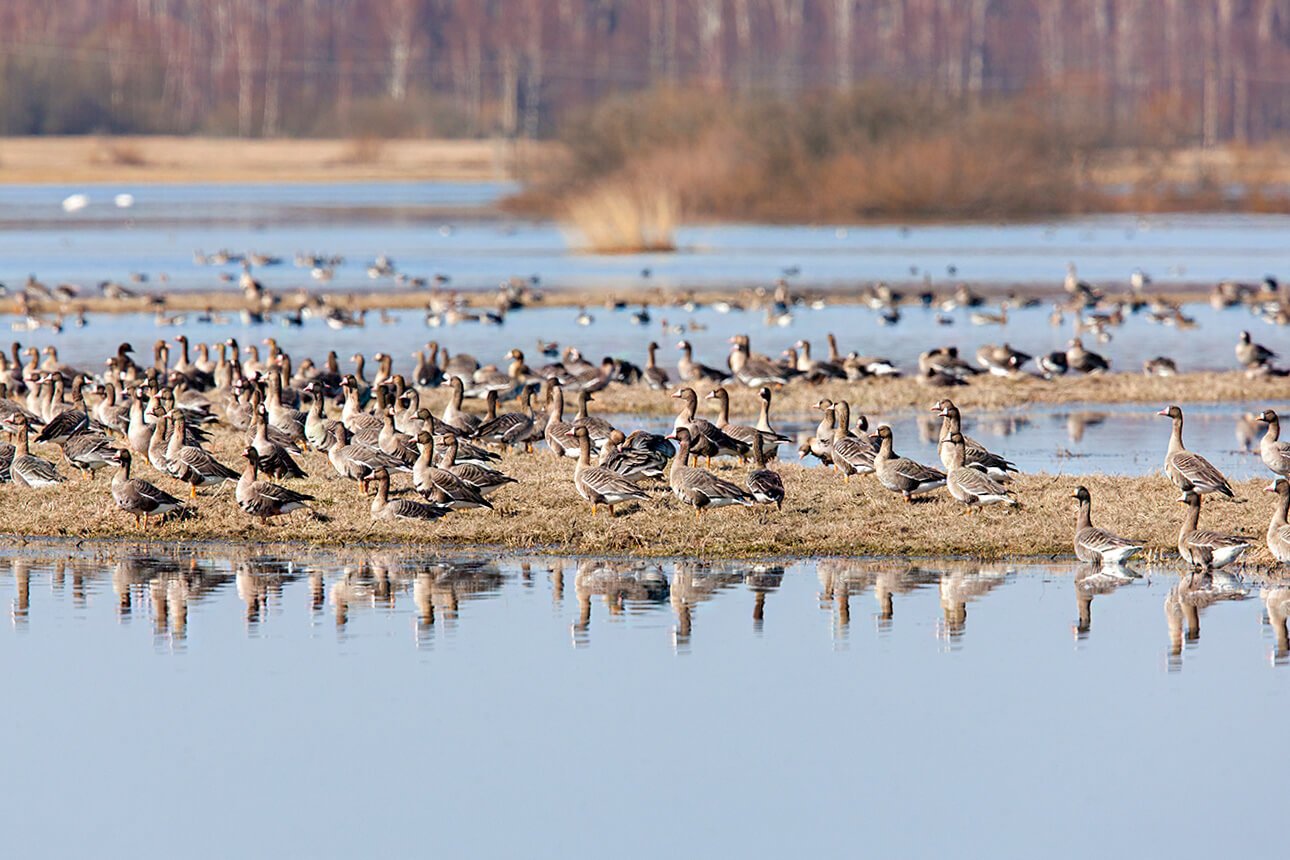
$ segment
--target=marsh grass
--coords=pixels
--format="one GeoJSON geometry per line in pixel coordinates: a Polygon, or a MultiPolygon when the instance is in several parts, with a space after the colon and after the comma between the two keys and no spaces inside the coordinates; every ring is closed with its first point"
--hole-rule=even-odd
{"type": "Polygon", "coordinates": [[[568,202],[562,224],[572,236],[574,246],[585,251],[602,254],[618,254],[675,251],[675,231],[679,218],[679,205],[675,193],[664,184],[643,181],[612,180],[597,184],[574,197],[568,202]]]}
{"type": "MultiPolygon", "coordinates": [[[[507,453],[500,466],[519,481],[492,496],[497,510],[457,512],[429,524],[374,522],[356,483],[337,478],[322,453],[306,453],[302,460],[309,477],[290,485],[317,498],[315,506],[327,522],[297,512],[263,527],[237,508],[232,486],[199,492],[195,515],[139,529],[112,501],[107,473],[90,482],[74,478],[50,490],[32,490],[12,484],[0,485],[0,502],[7,514],[1,531],[17,536],[150,539],[164,541],[244,541],[328,546],[383,544],[440,549],[491,547],[533,551],[745,558],[762,556],[867,555],[966,556],[984,558],[1063,556],[1069,554],[1074,515],[1071,493],[1081,483],[1093,492],[1095,522],[1118,533],[1145,540],[1160,558],[1170,558],[1182,512],[1177,493],[1164,477],[1021,475],[1014,489],[1023,506],[1017,511],[989,509],[970,516],[942,490],[915,504],[905,503],[868,476],[844,483],[834,472],[790,462],[777,464],[789,494],[783,511],[724,507],[697,518],[660,483],[652,484],[650,501],[620,507],[618,517],[594,516],[572,486],[573,460],[558,461],[544,449],[535,454],[507,453]]],[[[1275,498],[1260,491],[1266,480],[1239,484],[1237,501],[1207,503],[1202,520],[1209,528],[1245,533],[1260,544],[1275,498]]],[[[240,465],[241,434],[218,428],[211,449],[224,463],[240,465]]],[[[180,496],[188,488],[158,474],[139,456],[134,473],[180,496]]],[[[731,462],[713,464],[722,476],[742,483],[748,468],[731,462]]],[[[36,451],[57,462],[62,456],[50,445],[36,451]]],[[[408,478],[400,474],[394,489],[407,492],[408,478]]]]}
{"type": "Polygon", "coordinates": [[[134,168],[147,166],[150,162],[142,147],[131,140],[118,140],[110,138],[102,138],[97,140],[89,158],[90,164],[134,168]]]}

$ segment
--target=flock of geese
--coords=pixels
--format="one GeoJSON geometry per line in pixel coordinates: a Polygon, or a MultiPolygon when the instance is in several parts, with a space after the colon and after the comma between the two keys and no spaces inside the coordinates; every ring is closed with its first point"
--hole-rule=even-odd
{"type": "MultiPolygon", "coordinates": [[[[57,446],[66,464],[89,479],[99,469],[112,468],[111,495],[117,506],[146,528],[152,518],[195,513],[199,490],[233,484],[237,506],[261,522],[298,511],[325,519],[310,503],[316,499],[290,484],[306,476],[304,452],[317,452],[338,476],[356,483],[375,520],[429,521],[456,511],[493,508],[489,496],[517,481],[498,470],[499,451],[544,448],[560,462],[572,461],[571,488],[597,512],[646,503],[661,486],[699,516],[726,505],[782,509],[787,489],[774,465],[789,439],[771,425],[772,389],[789,381],[784,366],[751,352],[747,335],[734,336],[727,368],[718,370],[696,363],[686,348],[677,367],[680,386],[657,363],[653,343],[637,382],[668,393],[678,403],[671,433],[624,432],[588,409],[597,391],[626,372],[621,364],[597,368],[569,349],[561,360],[531,369],[517,349],[505,374],[487,370],[472,357],[439,350],[421,356],[411,379],[395,373],[390,355],[377,353],[375,378],[367,380],[365,357],[356,354],[354,372],[342,374],[334,351],[318,366],[308,357],[297,364],[273,339],[266,339],[267,356],[234,341],[199,345],[194,359],[185,335],[170,342],[156,341],[152,365],[136,363],[132,345],[123,342],[98,375],[67,366],[52,346],[0,353],[0,423],[14,441],[0,444],[0,478],[37,491],[66,481],[55,462],[32,451],[35,445],[57,446]],[[744,425],[731,419],[727,384],[755,386],[761,407],[756,421],[744,425]],[[242,434],[240,469],[220,461],[207,447],[217,426],[242,434]],[[422,396],[433,387],[447,387],[451,395],[439,416],[422,406],[422,396]],[[741,479],[711,471],[713,458],[732,458],[749,466],[741,479]],[[713,421],[700,416],[697,382],[712,383],[713,421]],[[486,399],[484,416],[463,409],[468,392],[486,399]],[[520,409],[499,412],[502,395],[519,395],[520,409]],[[135,463],[143,461],[161,478],[161,485],[142,476],[135,463]],[[408,476],[411,494],[391,489],[398,476],[408,476]],[[576,414],[566,416],[566,391],[577,395],[576,414]],[[187,485],[187,499],[170,489],[187,485]]],[[[969,513],[994,504],[1016,509],[1020,501],[1009,486],[1018,468],[964,433],[961,412],[949,397],[931,407],[941,421],[937,467],[898,454],[890,426],[870,426],[845,400],[817,402],[822,421],[797,450],[828,465],[846,481],[866,474],[908,503],[942,488],[969,513]]],[[[1177,540],[1180,557],[1198,570],[1215,570],[1231,564],[1250,547],[1249,539],[1199,528],[1203,496],[1234,496],[1231,484],[1207,459],[1183,446],[1183,410],[1172,405],[1160,413],[1172,422],[1164,469],[1188,509],[1177,540]]],[[[1260,416],[1268,428],[1260,444],[1261,459],[1278,478],[1269,488],[1281,501],[1267,532],[1267,547],[1278,561],[1290,561],[1290,443],[1279,440],[1279,416],[1269,409],[1260,416]]],[[[1080,487],[1074,548],[1079,559],[1121,565],[1144,546],[1092,525],[1090,492],[1080,487]]],[[[800,340],[794,350],[810,359],[810,345],[800,340]]],[[[867,358],[869,368],[881,367],[882,359],[867,358]]],[[[801,375],[826,372],[813,365],[801,375]]]]}

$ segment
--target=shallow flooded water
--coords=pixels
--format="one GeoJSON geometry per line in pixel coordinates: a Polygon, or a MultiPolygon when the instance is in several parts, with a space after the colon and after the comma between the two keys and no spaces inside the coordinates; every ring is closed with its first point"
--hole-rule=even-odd
{"type": "Polygon", "coordinates": [[[6,691],[8,794],[0,814],[14,856],[102,852],[108,844],[136,853],[388,855],[422,847],[453,856],[529,855],[536,844],[570,852],[765,854],[867,850],[919,857],[942,853],[1150,856],[1263,850],[1282,839],[1280,819],[1264,812],[1284,781],[1277,722],[1290,704],[1285,620],[1290,589],[1224,579],[1206,586],[1163,569],[1123,584],[1072,566],[829,559],[759,564],[643,563],[533,556],[442,558],[356,550],[340,554],[207,547],[195,553],[140,546],[35,544],[0,555],[11,620],[0,648],[6,691]],[[1191,813],[1198,801],[1233,811],[1239,824],[1191,813]],[[124,827],[127,803],[145,820],[124,827]]]}

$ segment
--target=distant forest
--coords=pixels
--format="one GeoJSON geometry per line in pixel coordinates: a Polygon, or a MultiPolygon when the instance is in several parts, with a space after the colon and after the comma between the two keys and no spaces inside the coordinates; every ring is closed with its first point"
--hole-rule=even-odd
{"type": "Polygon", "coordinates": [[[0,3],[0,134],[206,133],[248,136],[550,135],[567,116],[612,95],[669,85],[698,88],[714,97],[796,95],[878,82],[947,103],[1030,98],[1063,121],[1083,120],[1109,140],[1196,144],[1267,140],[1290,126],[1290,0],[51,0],[0,3]]]}

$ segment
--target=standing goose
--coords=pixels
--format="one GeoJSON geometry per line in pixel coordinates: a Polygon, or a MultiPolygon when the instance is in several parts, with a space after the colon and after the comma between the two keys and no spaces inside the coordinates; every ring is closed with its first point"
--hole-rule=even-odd
{"type": "Polygon", "coordinates": [[[578,456],[578,442],[573,436],[573,426],[563,420],[564,402],[562,385],[557,380],[551,380],[550,388],[549,416],[544,433],[549,449],[559,458],[578,456]]]}
{"type": "Polygon", "coordinates": [[[1272,472],[1283,477],[1290,476],[1290,442],[1279,441],[1279,419],[1277,413],[1269,408],[1260,415],[1260,419],[1268,424],[1265,435],[1261,439],[1259,448],[1262,461],[1272,472]]]}
{"type": "Polygon", "coordinates": [[[464,386],[460,376],[453,376],[446,382],[451,388],[451,397],[441,416],[442,421],[466,433],[472,433],[481,425],[481,419],[464,411],[462,407],[462,402],[464,395],[464,386]]]}
{"type": "Polygon", "coordinates": [[[517,483],[516,479],[497,470],[471,462],[458,462],[459,442],[456,436],[450,436],[445,440],[441,466],[456,475],[464,481],[478,489],[481,495],[487,497],[505,485],[511,483],[517,483]]]}
{"type": "MultiPolygon", "coordinates": [[[[842,473],[846,483],[853,474],[865,475],[875,472],[875,458],[879,447],[868,436],[858,437],[848,433],[850,422],[849,402],[842,400],[832,406],[835,418],[829,453],[832,462],[842,473]]],[[[857,423],[862,429],[867,425],[867,419],[863,416],[858,416],[857,423]]]]}
{"type": "Polygon", "coordinates": [[[692,358],[692,346],[689,341],[682,340],[676,346],[683,353],[678,362],[678,374],[681,382],[692,383],[704,381],[723,382],[728,375],[724,372],[696,361],[692,358]]]}
{"type": "Polygon", "coordinates": [[[1186,491],[1180,501],[1189,507],[1179,534],[1178,545],[1180,556],[1194,567],[1208,571],[1222,568],[1236,560],[1250,545],[1247,538],[1198,529],[1201,506],[1201,496],[1193,491],[1186,491]]]}
{"type": "Polygon", "coordinates": [[[766,457],[762,438],[759,434],[753,440],[754,469],[748,475],[747,486],[754,500],[761,505],[775,504],[777,511],[781,511],[785,495],[785,489],[781,476],[775,471],[768,468],[766,464],[766,457]]]}
{"type": "Polygon", "coordinates": [[[238,480],[235,496],[238,505],[245,513],[260,519],[262,525],[267,524],[269,517],[284,515],[300,509],[309,509],[307,503],[314,500],[313,496],[301,493],[274,483],[258,480],[259,455],[255,447],[249,446],[242,453],[248,464],[238,480]]]}
{"type": "Polygon", "coordinates": [[[678,453],[673,462],[670,475],[670,485],[674,495],[684,503],[695,507],[696,520],[705,508],[739,504],[748,506],[754,503],[754,498],[738,486],[719,478],[707,470],[685,465],[689,455],[692,436],[688,428],[679,426],[671,438],[678,443],[678,453]]]}
{"type": "Polygon", "coordinates": [[[10,468],[10,473],[15,483],[34,489],[48,487],[66,481],[66,477],[60,474],[52,462],[29,453],[29,431],[28,420],[25,415],[19,414],[13,420],[17,428],[15,453],[10,468]]]}
{"type": "Polygon", "coordinates": [[[1121,565],[1143,548],[1142,543],[1133,541],[1117,536],[1106,530],[1094,527],[1091,522],[1091,495],[1085,487],[1079,485],[1072,496],[1078,501],[1077,521],[1074,537],[1074,548],[1076,556],[1081,562],[1109,563],[1115,565],[1121,565]]]}
{"type": "Polygon", "coordinates": [[[528,451],[532,449],[529,439],[534,423],[532,403],[533,388],[530,384],[523,389],[523,411],[504,413],[480,425],[471,437],[485,444],[494,444],[506,447],[523,443],[528,451]]]}
{"type": "MultiPolygon", "coordinates": [[[[753,426],[732,424],[729,419],[729,393],[724,387],[719,387],[706,395],[706,399],[717,399],[718,415],[717,428],[736,441],[746,446],[749,454],[754,440],[758,438],[762,439],[764,449],[776,450],[779,444],[790,441],[787,437],[768,431],[763,431],[753,426]]],[[[761,391],[769,392],[768,388],[763,387],[761,391]]]]}
{"type": "Polygon", "coordinates": [[[368,485],[378,469],[411,471],[410,467],[397,457],[374,447],[351,443],[348,431],[341,425],[335,431],[332,445],[327,452],[328,459],[337,473],[342,477],[360,482],[361,491],[366,494],[368,490],[368,485]]]}
{"type": "Polygon", "coordinates": [[[130,478],[130,472],[132,455],[129,450],[121,450],[118,469],[112,480],[111,494],[118,507],[135,517],[136,527],[140,525],[141,516],[143,526],[146,530],[151,515],[163,516],[171,512],[184,510],[186,506],[180,500],[145,480],[130,478]]]}
{"type": "Polygon", "coordinates": [[[880,445],[875,461],[875,473],[884,487],[891,491],[901,493],[907,502],[912,502],[915,495],[933,491],[946,485],[946,475],[941,471],[896,454],[893,449],[893,436],[890,426],[880,425],[873,437],[880,445]]]}
{"type": "MultiPolygon", "coordinates": [[[[769,416],[772,397],[771,388],[763,386],[758,392],[758,396],[760,404],[758,420],[754,427],[760,432],[776,439],[775,443],[763,445],[767,459],[777,459],[779,444],[793,441],[788,437],[777,433],[770,424],[769,416]]],[[[764,435],[763,439],[764,443],[766,439],[764,435]]]]}
{"type": "Polygon", "coordinates": [[[492,509],[493,505],[482,495],[478,489],[450,471],[433,465],[434,447],[434,437],[429,431],[422,431],[418,436],[420,454],[413,468],[413,487],[424,497],[438,504],[457,510],[482,507],[492,509]]]}
{"type": "Polygon", "coordinates": [[[389,499],[390,476],[388,470],[380,467],[373,476],[377,483],[377,491],[371,502],[370,510],[373,519],[427,521],[437,519],[449,513],[450,508],[409,499],[389,499]]]}
{"type": "MultiPolygon", "coordinates": [[[[966,466],[981,470],[996,480],[1005,482],[1011,480],[1009,473],[1018,471],[1015,465],[1001,456],[990,452],[982,445],[969,437],[963,436],[965,448],[966,466]]],[[[931,407],[931,411],[939,413],[943,419],[938,445],[938,453],[943,464],[946,464],[946,443],[951,435],[957,433],[962,435],[961,416],[960,412],[950,399],[946,398],[931,407]]]]}
{"type": "Polygon", "coordinates": [[[1249,370],[1264,370],[1269,368],[1273,359],[1277,357],[1276,353],[1259,344],[1252,342],[1251,336],[1248,331],[1241,331],[1235,349],[1236,358],[1240,364],[1249,370]]]}
{"type": "Polygon", "coordinates": [[[1085,349],[1079,337],[1070,340],[1066,353],[1067,364],[1070,369],[1087,374],[1103,372],[1109,370],[1109,363],[1103,356],[1085,349]]]}
{"type": "Polygon", "coordinates": [[[580,427],[574,429],[574,435],[579,444],[579,458],[574,471],[574,484],[578,494],[592,505],[592,516],[596,515],[597,505],[607,505],[611,517],[615,516],[614,506],[631,501],[645,500],[649,496],[630,479],[603,466],[592,466],[590,458],[591,444],[590,435],[586,427],[580,427]]]}
{"type": "Polygon", "coordinates": [[[983,472],[966,466],[965,442],[961,434],[954,431],[946,441],[944,451],[946,470],[946,486],[954,498],[968,506],[969,512],[978,506],[1003,503],[1013,507],[1019,506],[1017,500],[1001,485],[983,472]]]}
{"type": "Polygon", "coordinates": [[[170,413],[175,423],[174,430],[171,434],[166,455],[169,476],[190,485],[190,498],[196,498],[196,488],[219,485],[227,481],[237,481],[239,473],[216,460],[214,456],[199,446],[184,444],[184,432],[186,421],[181,410],[176,410],[170,413]]]}
{"type": "Polygon", "coordinates": [[[671,397],[684,401],[682,407],[674,421],[674,430],[685,428],[689,433],[690,441],[689,451],[691,455],[697,457],[702,456],[706,458],[710,467],[711,457],[725,454],[744,458],[750,450],[749,445],[732,437],[712,422],[696,417],[698,397],[694,390],[688,387],[683,387],[672,392],[671,397]]]}
{"type": "Polygon", "coordinates": [[[291,455],[300,452],[270,439],[266,410],[261,406],[256,412],[253,421],[253,436],[251,444],[256,450],[258,455],[257,468],[274,478],[294,478],[303,479],[307,475],[291,455]]]}
{"type": "Polygon", "coordinates": [[[71,437],[61,445],[65,459],[87,479],[91,479],[95,471],[104,467],[119,465],[121,451],[113,445],[109,437],[93,432],[84,432],[71,437]]]}
{"type": "Polygon", "coordinates": [[[1290,482],[1283,478],[1277,478],[1273,484],[1264,489],[1269,492],[1278,494],[1277,504],[1267,531],[1267,546],[1273,557],[1279,562],[1284,563],[1290,561],[1290,522],[1286,519],[1290,511],[1290,482]]]}
{"type": "MultiPolygon", "coordinates": [[[[835,434],[836,420],[836,414],[833,402],[828,399],[822,399],[815,404],[814,408],[822,412],[822,418],[817,427],[814,435],[810,436],[799,448],[799,459],[803,459],[809,454],[815,456],[826,466],[832,466],[831,450],[832,440],[835,434]]],[[[844,435],[850,435],[848,428],[843,428],[844,435]]]]}
{"type": "Polygon", "coordinates": [[[647,361],[642,376],[649,388],[656,390],[667,390],[670,380],[666,371],[656,365],[656,353],[659,347],[656,342],[649,342],[647,349],[647,361]]]}
{"type": "Polygon", "coordinates": [[[1184,420],[1182,410],[1176,405],[1172,405],[1156,414],[1172,419],[1172,432],[1164,463],[1166,473],[1175,486],[1184,492],[1193,491],[1198,494],[1219,493],[1233,499],[1234,494],[1228,480],[1202,456],[1184,448],[1182,436],[1184,420]]]}
{"type": "Polygon", "coordinates": [[[588,405],[594,398],[591,391],[585,389],[578,391],[578,406],[575,418],[571,423],[571,427],[575,430],[579,427],[585,427],[588,431],[589,437],[598,449],[608,440],[610,433],[614,428],[609,422],[602,418],[589,415],[588,405]]]}

